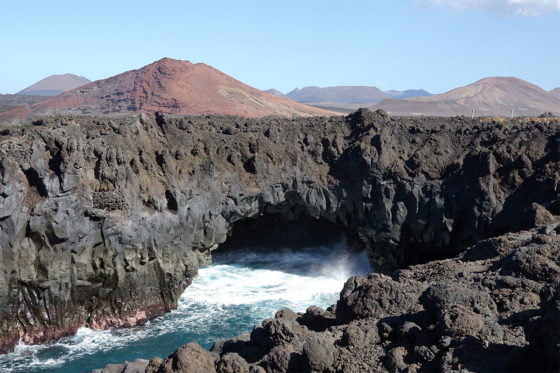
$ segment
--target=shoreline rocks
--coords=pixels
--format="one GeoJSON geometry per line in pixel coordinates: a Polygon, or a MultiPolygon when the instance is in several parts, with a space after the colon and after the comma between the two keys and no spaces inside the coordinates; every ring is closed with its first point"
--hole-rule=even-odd
{"type": "MultiPolygon", "coordinates": [[[[265,320],[249,334],[217,341],[209,352],[192,343],[183,346],[164,360],[157,358],[144,362],[138,372],[216,372],[220,373],[265,372],[418,372],[426,371],[497,372],[557,372],[560,366],[560,226],[558,222],[541,229],[550,229],[549,242],[543,243],[539,229],[508,234],[479,242],[457,257],[414,266],[386,275],[373,273],[367,277],[354,276],[346,282],[337,304],[324,311],[312,306],[304,313],[295,313],[289,310],[278,311],[274,318],[265,320]],[[543,261],[549,264],[546,275],[535,279],[543,261]],[[503,249],[502,255],[494,255],[497,245],[503,249]],[[332,320],[325,325],[325,318],[332,320]]],[[[108,369],[99,369],[95,373],[110,373],[108,369]]]]}

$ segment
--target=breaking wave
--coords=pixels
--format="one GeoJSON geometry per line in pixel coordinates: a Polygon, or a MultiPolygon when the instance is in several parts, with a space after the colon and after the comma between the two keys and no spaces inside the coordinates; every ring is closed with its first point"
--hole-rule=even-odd
{"type": "Polygon", "coordinates": [[[277,310],[287,308],[300,312],[313,305],[325,308],[335,303],[346,279],[353,274],[365,274],[370,271],[365,255],[347,252],[345,241],[328,247],[312,247],[294,251],[240,250],[218,253],[214,256],[214,264],[199,270],[199,275],[181,296],[177,309],[142,326],[126,329],[115,329],[100,331],[82,328],[74,335],[49,344],[29,346],[21,343],[12,354],[0,355],[0,366],[3,372],[89,372],[110,363],[119,363],[140,358],[165,357],[184,343],[195,341],[208,348],[219,338],[229,337],[248,332],[263,319],[272,317],[277,310]]]}

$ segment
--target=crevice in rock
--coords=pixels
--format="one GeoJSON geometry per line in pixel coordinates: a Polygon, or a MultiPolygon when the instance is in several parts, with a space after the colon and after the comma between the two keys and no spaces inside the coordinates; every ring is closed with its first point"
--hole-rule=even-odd
{"type": "Polygon", "coordinates": [[[50,168],[60,180],[62,177],[62,171],[61,167],[64,161],[64,157],[63,159],[60,149],[54,153],[52,155],[48,163],[50,168]]]}
{"type": "Polygon", "coordinates": [[[165,196],[167,200],[167,208],[171,211],[175,213],[177,213],[178,209],[178,203],[176,199],[174,194],[170,190],[166,190],[165,192],[165,196]]]}
{"type": "Polygon", "coordinates": [[[95,179],[101,181],[102,177],[101,178],[102,158],[102,154],[96,151],[95,152],[96,160],[94,168],[94,175],[95,179]]]}
{"type": "Polygon", "coordinates": [[[164,171],[164,168],[166,164],[166,162],[163,154],[159,152],[156,152],[155,157],[156,155],[156,161],[159,167],[164,171]]]}
{"type": "Polygon", "coordinates": [[[251,157],[243,163],[243,167],[244,169],[247,173],[256,174],[257,172],[256,170],[255,157],[251,157]]]}
{"type": "Polygon", "coordinates": [[[159,112],[155,112],[155,117],[156,123],[162,130],[165,124],[165,119],[163,114],[159,112]]]}
{"type": "Polygon", "coordinates": [[[48,191],[46,186],[36,170],[34,168],[30,168],[26,170],[22,169],[26,177],[28,183],[30,187],[34,188],[38,194],[42,197],[48,197],[48,191]]]}

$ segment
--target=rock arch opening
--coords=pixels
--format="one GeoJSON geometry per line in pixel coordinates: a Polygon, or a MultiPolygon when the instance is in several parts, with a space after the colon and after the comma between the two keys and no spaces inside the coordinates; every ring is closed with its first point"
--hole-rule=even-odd
{"type": "Polygon", "coordinates": [[[296,249],[311,246],[323,246],[331,244],[335,242],[348,239],[345,231],[335,224],[323,219],[315,219],[305,215],[295,217],[287,217],[281,214],[275,213],[262,213],[250,218],[244,219],[234,223],[227,241],[219,246],[218,251],[234,250],[238,248],[245,247],[255,248],[260,247],[265,247],[271,249],[291,248],[296,249]]]}
{"type": "Polygon", "coordinates": [[[214,263],[230,263],[235,262],[245,255],[249,255],[251,263],[257,267],[289,272],[307,276],[317,276],[336,277],[345,280],[352,275],[359,274],[365,275],[371,271],[366,254],[362,245],[358,245],[352,234],[336,224],[321,218],[313,218],[304,213],[285,214],[266,212],[234,223],[230,232],[228,239],[212,252],[214,263]]]}

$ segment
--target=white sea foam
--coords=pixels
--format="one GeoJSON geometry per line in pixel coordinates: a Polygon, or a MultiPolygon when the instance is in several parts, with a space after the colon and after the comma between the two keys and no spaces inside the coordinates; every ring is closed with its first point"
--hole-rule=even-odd
{"type": "Polygon", "coordinates": [[[182,304],[195,300],[209,304],[222,304],[226,305],[243,304],[251,304],[268,300],[284,300],[288,302],[298,303],[302,301],[309,300],[316,294],[332,294],[341,288],[341,281],[326,276],[310,277],[264,269],[256,269],[227,265],[215,265],[201,270],[199,279],[181,297],[182,304]]]}
{"type": "MultiPolygon", "coordinates": [[[[273,316],[276,310],[287,307],[297,311],[304,311],[309,305],[316,305],[324,308],[335,302],[346,279],[353,274],[365,274],[369,269],[365,257],[346,253],[343,246],[334,251],[330,248],[316,248],[298,251],[264,252],[241,251],[222,255],[216,264],[200,269],[198,276],[180,298],[178,309],[143,326],[129,329],[98,331],[80,327],[76,335],[49,344],[32,346],[19,343],[14,353],[0,356],[0,371],[8,373],[23,372],[73,372],[82,367],[85,359],[94,360],[99,354],[98,368],[108,363],[106,355],[120,350],[127,351],[138,349],[146,351],[144,357],[151,357],[155,355],[150,346],[167,340],[172,332],[179,341],[175,348],[191,339],[198,340],[201,344],[208,343],[214,339],[248,331],[257,321],[273,316]],[[248,330],[238,330],[238,323],[248,330]]],[[[118,362],[134,359],[120,356],[118,362]]],[[[89,372],[90,368],[81,371],[89,372]]]]}

